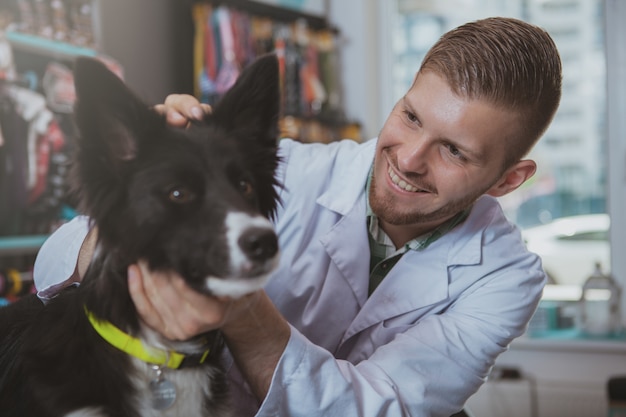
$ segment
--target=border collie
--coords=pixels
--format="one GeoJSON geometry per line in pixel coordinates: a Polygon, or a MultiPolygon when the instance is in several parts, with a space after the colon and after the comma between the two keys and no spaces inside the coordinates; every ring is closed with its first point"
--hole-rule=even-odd
{"type": "Polygon", "coordinates": [[[230,415],[226,381],[219,363],[221,340],[217,330],[183,342],[168,340],[145,325],[138,316],[127,287],[127,266],[144,259],[152,270],[173,270],[183,276],[189,286],[204,294],[237,297],[261,288],[278,262],[277,238],[270,222],[278,203],[276,178],[279,99],[279,76],[276,56],[265,55],[246,68],[206,119],[182,129],[167,126],[165,119],[134,95],[122,81],[97,60],[79,57],[75,66],[76,103],[75,118],[79,134],[72,174],[81,208],[98,228],[98,241],[93,259],[79,288],[65,290],[45,306],[33,294],[0,310],[0,416],[200,416],[221,417],[230,415]]]}

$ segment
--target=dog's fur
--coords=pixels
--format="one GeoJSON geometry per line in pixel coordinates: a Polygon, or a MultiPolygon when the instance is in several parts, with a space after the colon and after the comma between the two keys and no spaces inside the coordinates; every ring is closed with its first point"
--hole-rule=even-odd
{"type": "Polygon", "coordinates": [[[0,416],[228,416],[227,385],[218,363],[220,334],[215,331],[185,342],[174,342],[151,330],[140,320],[127,290],[127,266],[143,258],[152,270],[175,270],[197,291],[208,294],[239,296],[262,287],[277,262],[277,239],[269,221],[277,206],[276,178],[279,99],[278,65],[276,57],[268,54],[249,66],[204,121],[179,130],[166,125],[165,119],[132,94],[123,82],[97,61],[83,57],[76,62],[75,79],[77,94],[76,119],[79,135],[74,173],[81,206],[98,228],[98,242],[93,260],[80,286],[63,292],[44,307],[34,295],[0,310],[0,416]],[[178,387],[175,405],[162,413],[152,408],[148,385],[156,376],[150,365],[115,348],[97,334],[85,315],[85,307],[99,319],[108,321],[148,345],[195,355],[213,347],[207,363],[175,370],[164,368],[164,377],[178,387]]]}

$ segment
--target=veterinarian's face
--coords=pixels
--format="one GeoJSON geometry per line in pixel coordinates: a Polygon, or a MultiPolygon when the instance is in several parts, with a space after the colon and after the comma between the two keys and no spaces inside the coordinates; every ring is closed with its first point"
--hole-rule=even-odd
{"type": "Polygon", "coordinates": [[[395,106],[380,133],[377,146],[370,201],[373,210],[383,222],[392,225],[413,226],[422,233],[442,223],[470,205],[482,194],[488,193],[503,175],[503,163],[505,156],[504,138],[514,133],[517,125],[515,114],[495,107],[484,101],[466,99],[455,94],[443,78],[430,71],[418,75],[412,87],[395,106]]]}

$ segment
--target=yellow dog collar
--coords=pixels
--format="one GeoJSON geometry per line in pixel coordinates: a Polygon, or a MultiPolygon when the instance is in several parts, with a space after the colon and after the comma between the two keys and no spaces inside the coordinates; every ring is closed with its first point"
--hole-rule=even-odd
{"type": "Polygon", "coordinates": [[[118,349],[147,363],[161,366],[165,366],[172,369],[178,369],[182,367],[201,364],[205,362],[210,352],[210,348],[198,355],[188,355],[170,350],[166,350],[145,346],[141,340],[131,336],[118,328],[108,321],[100,320],[85,306],[85,312],[94,330],[107,342],[118,349]]]}

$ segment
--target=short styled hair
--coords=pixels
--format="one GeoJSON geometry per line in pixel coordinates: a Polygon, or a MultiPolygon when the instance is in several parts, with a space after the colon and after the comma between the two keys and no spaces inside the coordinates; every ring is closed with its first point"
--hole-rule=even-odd
{"type": "Polygon", "coordinates": [[[505,138],[507,152],[504,169],[508,168],[524,157],[532,148],[543,134],[552,120],[560,102],[562,78],[561,60],[554,41],[546,31],[529,23],[513,18],[492,17],[465,24],[444,34],[429,51],[423,61],[419,72],[431,71],[444,78],[457,95],[471,99],[485,100],[494,105],[519,113],[520,134],[513,138],[505,138]]]}

